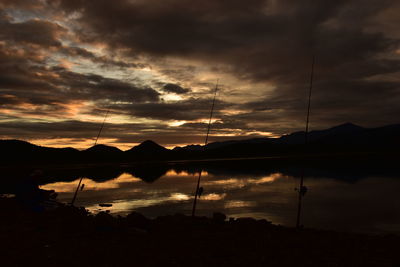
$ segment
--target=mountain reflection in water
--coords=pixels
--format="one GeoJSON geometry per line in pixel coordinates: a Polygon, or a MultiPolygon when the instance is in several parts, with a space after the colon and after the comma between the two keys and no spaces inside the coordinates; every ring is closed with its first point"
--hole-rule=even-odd
{"type": "MultiPolygon", "coordinates": [[[[302,223],[307,227],[361,232],[380,233],[400,233],[399,196],[396,192],[400,185],[400,179],[387,175],[381,177],[377,175],[343,179],[318,175],[318,171],[310,172],[314,174],[305,178],[305,183],[309,190],[303,201],[302,223]]],[[[93,212],[108,210],[113,214],[125,215],[134,210],[140,212],[149,217],[155,217],[161,215],[179,213],[190,214],[197,178],[195,170],[151,168],[150,177],[141,177],[147,170],[117,172],[117,177],[108,179],[96,179],[96,177],[84,178],[82,182],[85,186],[83,191],[79,192],[76,205],[83,206],[93,212]],[[110,203],[113,207],[101,208],[98,203],[110,203]]],[[[297,199],[297,193],[294,189],[298,186],[298,176],[286,174],[279,172],[260,172],[256,170],[249,173],[218,170],[211,168],[207,171],[203,171],[202,184],[204,191],[197,206],[197,216],[208,216],[217,211],[225,213],[229,217],[251,217],[268,219],[274,223],[293,227],[296,219],[297,199]]],[[[59,194],[59,201],[70,202],[78,182],[78,176],[74,179],[44,184],[42,189],[55,189],[59,194]]]]}

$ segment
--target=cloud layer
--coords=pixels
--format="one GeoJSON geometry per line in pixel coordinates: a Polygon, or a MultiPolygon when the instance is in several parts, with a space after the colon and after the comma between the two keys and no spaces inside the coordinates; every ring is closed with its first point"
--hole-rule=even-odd
{"type": "Polygon", "coordinates": [[[144,0],[87,1],[83,0],[49,0],[45,1],[1,1],[0,7],[0,137],[32,140],[76,138],[91,140],[108,109],[110,113],[108,123],[111,131],[105,137],[117,144],[132,144],[151,138],[170,146],[180,144],[201,142],[211,104],[212,92],[218,77],[220,82],[212,140],[243,138],[247,136],[278,135],[303,129],[307,95],[312,57],[316,58],[311,120],[311,128],[322,128],[349,121],[366,126],[376,126],[398,122],[400,83],[400,33],[398,29],[400,5],[397,1],[383,0],[298,1],[290,0],[210,1],[168,0],[164,1],[144,0]],[[79,124],[80,129],[69,131],[79,124]]]}

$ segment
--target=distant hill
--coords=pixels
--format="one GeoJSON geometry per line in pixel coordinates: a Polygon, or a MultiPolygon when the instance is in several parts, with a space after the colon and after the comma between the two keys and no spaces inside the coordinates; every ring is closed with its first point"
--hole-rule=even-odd
{"type": "Polygon", "coordinates": [[[81,154],[79,150],[72,148],[58,148],[44,147],[32,144],[28,142],[19,140],[0,140],[0,158],[1,162],[6,164],[10,162],[23,162],[30,161],[34,162],[39,160],[49,162],[63,161],[65,159],[74,158],[81,154]]]}
{"type": "Polygon", "coordinates": [[[126,151],[125,150],[126,158],[128,158],[138,160],[142,160],[163,159],[168,159],[168,158],[171,154],[171,150],[167,149],[151,140],[147,140],[136,146],[134,147],[126,151]]]}
{"type": "MultiPolygon", "coordinates": [[[[355,136],[353,135],[358,135],[365,131],[366,129],[360,126],[355,125],[351,123],[346,123],[324,130],[318,130],[309,132],[308,137],[308,143],[316,143],[320,142],[327,143],[339,143],[344,141],[349,138],[355,136]]],[[[277,143],[288,144],[303,144],[305,141],[305,131],[300,131],[302,132],[297,132],[287,135],[282,136],[277,143]]]]}
{"type": "MultiPolygon", "coordinates": [[[[400,145],[399,139],[400,133],[400,124],[386,126],[375,128],[364,128],[351,123],[346,123],[324,130],[316,130],[308,132],[308,143],[311,145],[351,145],[380,146],[400,145]]],[[[257,138],[241,140],[233,140],[209,143],[205,146],[191,145],[174,149],[178,151],[183,151],[187,150],[192,151],[200,151],[220,149],[226,147],[246,145],[250,146],[277,145],[282,145],[286,146],[291,145],[303,145],[305,142],[305,131],[299,131],[276,138],[257,138]]]]}
{"type": "Polygon", "coordinates": [[[97,145],[91,147],[87,149],[80,152],[83,161],[87,162],[88,161],[96,161],[94,162],[101,161],[118,161],[123,160],[124,156],[124,152],[118,148],[101,144],[97,144],[97,145]]]}
{"type": "MultiPolygon", "coordinates": [[[[375,128],[364,128],[350,123],[346,123],[329,129],[316,131],[311,131],[308,136],[309,143],[312,144],[341,145],[362,145],[371,147],[386,146],[400,145],[398,137],[400,134],[400,124],[386,126],[375,128]]],[[[292,134],[283,136],[280,139],[279,143],[286,144],[304,144],[305,132],[297,132],[292,134]]]]}
{"type": "Polygon", "coordinates": [[[112,146],[102,145],[104,144],[99,144],[94,146],[93,146],[85,150],[83,150],[87,153],[114,153],[116,154],[124,152],[118,148],[112,146]]]}
{"type": "Polygon", "coordinates": [[[148,154],[160,153],[168,151],[169,150],[151,140],[146,140],[137,146],[133,147],[125,152],[129,153],[148,154]]]}
{"type": "Polygon", "coordinates": [[[350,123],[347,123],[323,130],[309,131],[307,152],[304,147],[305,137],[305,132],[296,132],[276,138],[257,138],[210,143],[205,146],[193,145],[182,147],[176,147],[172,151],[150,140],[146,141],[126,151],[122,151],[115,147],[100,144],[82,151],[71,148],[53,148],[38,146],[21,140],[0,140],[0,156],[1,164],[28,162],[62,163],[71,162],[122,162],[164,160],[179,160],[209,158],[276,156],[294,155],[304,153],[325,153],[371,152],[398,151],[400,147],[400,124],[374,128],[364,128],[350,123]]]}

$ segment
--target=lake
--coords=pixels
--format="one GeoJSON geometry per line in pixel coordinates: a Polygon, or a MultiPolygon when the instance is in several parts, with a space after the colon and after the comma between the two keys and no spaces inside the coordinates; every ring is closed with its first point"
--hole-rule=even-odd
{"type": "Polygon", "coordinates": [[[344,231],[372,233],[400,233],[400,178],[392,173],[375,171],[336,169],[332,170],[309,168],[269,168],[253,166],[237,169],[237,163],[233,162],[222,166],[217,165],[197,167],[183,165],[139,167],[123,168],[109,172],[98,170],[91,172],[76,173],[69,175],[64,173],[61,179],[56,174],[48,179],[56,182],[48,182],[42,185],[42,189],[52,189],[59,193],[58,200],[70,203],[81,176],[84,187],[78,194],[75,204],[86,208],[93,213],[107,210],[114,215],[125,215],[135,210],[149,217],[176,213],[191,214],[194,196],[199,170],[202,169],[201,186],[205,190],[198,201],[196,216],[211,216],[213,212],[223,212],[229,217],[250,217],[267,219],[275,224],[295,226],[298,204],[298,191],[300,176],[304,171],[304,184],[308,189],[302,200],[301,224],[308,228],[328,229],[344,231]],[[112,207],[99,207],[100,203],[112,204],[112,207]]]}

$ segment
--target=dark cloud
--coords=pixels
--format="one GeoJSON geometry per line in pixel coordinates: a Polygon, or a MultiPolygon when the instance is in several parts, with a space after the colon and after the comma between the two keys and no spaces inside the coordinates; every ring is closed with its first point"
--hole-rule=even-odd
{"type": "Polygon", "coordinates": [[[189,92],[191,90],[187,88],[182,88],[182,87],[176,84],[168,83],[169,84],[165,84],[162,88],[163,91],[171,93],[180,94],[185,94],[189,92]]]}
{"type": "Polygon", "coordinates": [[[66,32],[66,29],[59,25],[55,23],[48,21],[36,19],[18,23],[13,23],[4,20],[0,21],[0,39],[5,40],[11,41],[15,42],[19,44],[31,44],[38,45],[46,47],[56,47],[61,46],[58,36],[61,34],[66,32]]]}
{"type": "MultiPolygon", "coordinates": [[[[19,133],[21,138],[28,136],[33,139],[48,138],[61,138],[59,137],[72,138],[89,139],[97,136],[99,130],[102,123],[100,122],[90,122],[71,120],[56,122],[49,122],[37,120],[31,121],[22,120],[22,121],[15,122],[0,123],[3,129],[1,134],[6,136],[11,135],[16,132],[19,133]]],[[[149,129],[155,127],[147,124],[132,123],[120,124],[106,123],[104,129],[103,137],[109,137],[114,138],[123,137],[127,131],[133,132],[137,131],[139,133],[144,129],[149,129]]],[[[112,113],[110,117],[112,121],[112,113]]],[[[161,126],[159,130],[163,130],[161,126]]]]}
{"type": "Polygon", "coordinates": [[[160,56],[175,55],[181,57],[187,56],[198,59],[231,63],[242,76],[256,79],[301,80],[304,74],[303,70],[310,60],[312,54],[317,53],[320,59],[321,69],[326,69],[326,73],[330,73],[332,67],[346,62],[357,61],[361,64],[375,53],[388,51],[396,41],[379,33],[372,33],[365,31],[364,26],[374,14],[387,7],[391,1],[383,1],[369,0],[367,6],[360,0],[327,2],[323,1],[270,1],[254,0],[250,2],[234,1],[206,1],[196,4],[191,1],[178,0],[160,1],[116,1],[112,3],[103,0],[94,2],[88,1],[71,2],[62,0],[62,6],[71,11],[80,10],[83,14],[81,22],[89,30],[82,38],[96,40],[101,37],[113,48],[129,48],[132,53],[140,51],[160,56]]]}
{"type": "MultiPolygon", "coordinates": [[[[116,104],[111,106],[112,110],[118,111],[124,114],[129,114],[133,116],[153,119],[166,120],[195,120],[208,118],[209,116],[212,99],[190,98],[189,99],[180,101],[172,102],[144,103],[121,104],[121,105],[116,104]]],[[[216,108],[215,113],[216,116],[220,115],[220,109],[233,105],[220,100],[217,100],[215,104],[216,108]]]]}
{"type": "Polygon", "coordinates": [[[65,47],[65,46],[59,49],[60,54],[61,53],[71,57],[78,57],[82,58],[87,59],[95,63],[101,64],[102,67],[107,67],[114,66],[122,68],[142,68],[147,67],[147,64],[141,63],[135,63],[118,60],[115,60],[106,56],[98,56],[91,52],[86,49],[79,47],[65,47]]]}
{"type": "MultiPolygon", "coordinates": [[[[395,0],[341,0],[335,1],[313,0],[251,0],[246,2],[237,0],[205,0],[200,2],[185,0],[117,0],[113,1],[103,0],[48,0],[36,1],[1,1],[0,6],[4,10],[0,17],[0,62],[1,106],[31,115],[60,114],[69,108],[64,104],[89,102],[94,104],[84,113],[93,115],[110,108],[116,114],[163,121],[180,120],[188,122],[179,127],[169,128],[161,123],[157,124],[165,142],[173,143],[173,137],[177,140],[198,140],[197,132],[206,125],[198,120],[208,118],[213,84],[209,73],[200,73],[203,69],[229,80],[216,104],[216,121],[214,128],[219,134],[254,132],[272,132],[281,134],[303,129],[312,56],[316,57],[311,119],[312,128],[322,128],[349,121],[367,126],[397,123],[400,112],[398,105],[400,90],[400,35],[397,25],[400,6],[395,0]],[[79,61],[83,59],[103,68],[101,74],[90,74],[90,69],[84,72],[58,66],[54,63],[56,56],[79,61]],[[145,72],[125,79],[106,73],[109,69],[138,69],[153,66],[159,77],[147,77],[145,72]],[[15,20],[13,10],[36,10],[25,20],[15,20]],[[182,99],[174,102],[161,100],[163,92],[179,94],[182,99]],[[248,84],[249,92],[241,91],[235,80],[248,84]],[[39,6],[53,17],[39,16],[39,6]],[[37,105],[29,111],[25,108],[27,104],[37,105]]],[[[156,132],[157,125],[149,124],[151,131],[156,132]]],[[[119,135],[120,140],[128,140],[129,136],[119,135]]],[[[156,138],[144,130],[139,133],[156,138]]]]}
{"type": "Polygon", "coordinates": [[[33,9],[42,8],[44,4],[42,1],[32,0],[2,0],[0,3],[0,8],[22,8],[33,9]]]}
{"type": "Polygon", "coordinates": [[[66,115],[70,108],[70,104],[82,103],[87,100],[99,104],[120,102],[133,103],[158,102],[160,93],[148,86],[105,77],[93,74],[84,74],[73,72],[61,67],[49,67],[38,57],[37,59],[34,55],[28,56],[24,53],[31,53],[27,50],[21,54],[17,49],[9,49],[0,45],[0,59],[2,63],[0,66],[0,88],[2,92],[0,98],[1,108],[15,111],[30,116],[61,117],[66,115]]]}
{"type": "Polygon", "coordinates": [[[157,102],[159,99],[159,93],[153,89],[144,85],[137,85],[116,79],[108,78],[94,74],[81,74],[69,71],[62,68],[56,69],[53,70],[58,76],[54,82],[61,86],[68,95],[70,99],[83,100],[106,100],[138,103],[145,102],[157,102]]]}
{"type": "MultiPolygon", "coordinates": [[[[119,0],[110,5],[108,1],[79,1],[75,2],[61,1],[61,6],[70,11],[79,11],[83,14],[80,22],[87,30],[88,34],[81,37],[87,41],[97,40],[100,36],[104,37],[109,46],[116,49],[123,48],[129,53],[141,52],[160,57],[173,55],[178,57],[197,59],[207,63],[217,62],[229,65],[231,72],[239,78],[260,81],[268,81],[276,84],[276,92],[271,101],[279,103],[285,101],[302,109],[307,87],[312,55],[316,55],[316,79],[323,81],[323,88],[317,88],[327,97],[327,101],[337,101],[327,96],[340,92],[338,98],[344,99],[347,104],[340,107],[351,111],[354,106],[351,102],[357,103],[360,98],[374,98],[372,85],[381,90],[381,97],[389,102],[381,101],[381,105],[390,104],[391,94],[385,94],[385,81],[370,83],[364,81],[376,75],[384,75],[400,71],[399,57],[393,58],[394,51],[399,48],[399,40],[384,33],[376,23],[383,25],[385,21],[376,21],[375,17],[380,13],[392,8],[395,2],[371,0],[366,2],[358,0],[340,1],[269,1],[255,0],[250,2],[234,1],[203,1],[197,4],[190,1],[178,0],[160,1],[127,1],[119,0]],[[370,30],[373,24],[376,30],[370,30]],[[344,80],[340,85],[339,80],[344,80]]],[[[392,84],[392,90],[399,91],[397,84],[392,84]]],[[[333,115],[339,107],[330,109],[333,115]]],[[[366,114],[370,111],[363,109],[366,114]]]]}
{"type": "Polygon", "coordinates": [[[0,45],[0,59],[2,63],[0,67],[0,88],[5,92],[16,97],[30,98],[30,103],[42,104],[48,100],[47,102],[52,102],[56,99],[64,101],[73,100],[97,100],[106,99],[113,101],[148,102],[159,101],[159,93],[153,89],[145,85],[135,84],[116,79],[108,78],[94,74],[84,74],[73,72],[61,67],[48,67],[45,62],[41,60],[39,55],[36,59],[33,51],[31,55],[27,55],[28,51],[22,53],[17,49],[10,49],[0,45]],[[37,95],[37,101],[34,101],[37,95]]]}

